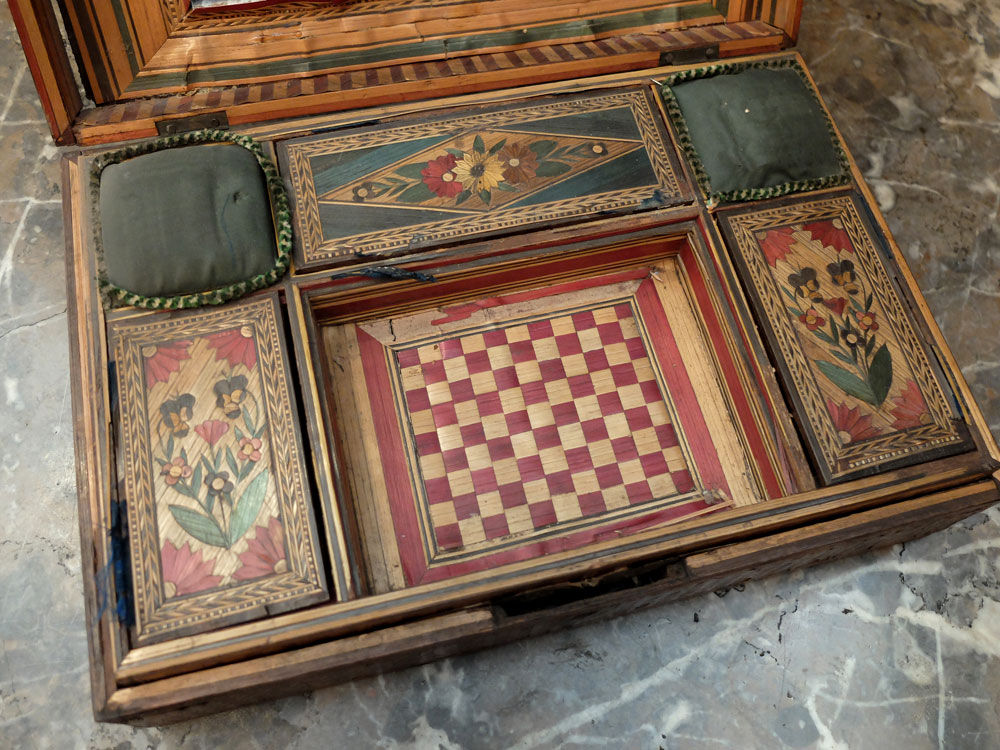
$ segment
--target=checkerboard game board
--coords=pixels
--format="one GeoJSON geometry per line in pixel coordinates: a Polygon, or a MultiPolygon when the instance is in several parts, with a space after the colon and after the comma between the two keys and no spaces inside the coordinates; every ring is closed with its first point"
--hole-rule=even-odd
{"type": "Polygon", "coordinates": [[[491,546],[494,541],[683,495],[696,488],[687,458],[674,427],[673,408],[661,389],[630,303],[620,302],[426,342],[396,352],[399,379],[416,454],[433,540],[438,552],[491,546]]]}

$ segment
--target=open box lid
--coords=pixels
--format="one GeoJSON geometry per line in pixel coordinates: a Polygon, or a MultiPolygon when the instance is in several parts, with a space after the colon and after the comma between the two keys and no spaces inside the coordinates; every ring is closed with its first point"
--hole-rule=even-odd
{"type": "Polygon", "coordinates": [[[213,7],[197,0],[60,0],[61,25],[51,0],[8,0],[56,143],[87,145],[421,99],[776,50],[795,43],[802,0],[636,0],[567,2],[563,0],[357,0],[342,2],[243,3],[213,7]],[[68,58],[66,35],[76,60],[68,58]],[[84,92],[95,104],[84,107],[84,92]]]}

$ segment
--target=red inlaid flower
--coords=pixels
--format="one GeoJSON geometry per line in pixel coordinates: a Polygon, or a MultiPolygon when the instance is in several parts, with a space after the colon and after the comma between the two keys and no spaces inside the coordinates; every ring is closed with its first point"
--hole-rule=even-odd
{"type": "Polygon", "coordinates": [[[850,408],[844,403],[837,405],[831,400],[827,399],[827,407],[833,421],[834,427],[837,431],[843,444],[847,444],[870,438],[879,436],[882,432],[872,424],[872,415],[862,415],[859,407],[850,408]]]}
{"type": "Polygon", "coordinates": [[[426,167],[420,171],[425,185],[438,196],[450,198],[458,195],[463,189],[454,172],[456,164],[456,157],[449,153],[429,161],[426,167]]]}
{"type": "Polygon", "coordinates": [[[141,351],[145,363],[146,385],[150,389],[156,382],[168,382],[171,374],[180,370],[180,361],[191,358],[187,348],[191,345],[191,341],[178,341],[162,345],[150,345],[143,347],[141,351]]]}
{"type": "Polygon", "coordinates": [[[229,424],[220,420],[208,420],[194,427],[196,433],[212,446],[229,430],[229,424]]]}
{"type": "Polygon", "coordinates": [[[811,332],[826,324],[826,319],[820,316],[818,312],[815,308],[810,307],[805,314],[799,316],[800,322],[804,324],[811,332]]]}
{"type": "Polygon", "coordinates": [[[876,313],[869,311],[864,312],[855,312],[855,316],[858,322],[858,327],[862,330],[878,331],[880,325],[875,321],[876,313]]]}
{"type": "Polygon", "coordinates": [[[831,310],[838,316],[842,316],[847,303],[846,298],[838,297],[840,298],[826,299],[822,303],[831,310]]]}
{"type": "Polygon", "coordinates": [[[220,584],[223,577],[212,575],[214,562],[203,560],[201,551],[193,552],[188,542],[179,548],[167,540],[161,551],[165,597],[170,598],[215,588],[220,584]]]}
{"type": "Polygon", "coordinates": [[[251,326],[247,325],[239,328],[235,328],[205,336],[211,347],[217,349],[216,360],[226,360],[231,367],[242,364],[251,370],[257,363],[257,355],[251,326]]]}
{"type": "Polygon", "coordinates": [[[768,263],[773,267],[789,253],[796,240],[792,237],[795,227],[781,227],[756,234],[768,263]]]}
{"type": "Polygon", "coordinates": [[[849,236],[840,219],[835,218],[802,225],[803,229],[811,234],[813,238],[821,242],[824,247],[833,247],[837,252],[844,251],[853,253],[854,249],[849,236]]]}
{"type": "Polygon", "coordinates": [[[257,525],[255,538],[248,540],[248,548],[238,557],[243,565],[232,574],[239,580],[248,580],[287,571],[287,565],[284,544],[283,528],[278,518],[272,517],[267,526],[257,525]]]}
{"type": "Polygon", "coordinates": [[[894,417],[893,427],[899,430],[931,424],[933,420],[922,395],[918,387],[914,381],[910,380],[901,394],[893,399],[896,406],[890,411],[894,417]]]}
{"type": "Polygon", "coordinates": [[[193,470],[182,457],[176,457],[169,463],[162,466],[161,473],[165,478],[166,485],[174,486],[181,478],[186,479],[192,476],[193,470]]]}
{"type": "Polygon", "coordinates": [[[262,443],[260,439],[256,438],[245,438],[240,439],[237,455],[241,460],[255,462],[260,461],[261,455],[261,449],[262,443]]]}
{"type": "Polygon", "coordinates": [[[507,145],[499,154],[504,167],[504,173],[506,181],[511,184],[519,184],[535,178],[538,167],[538,162],[536,153],[522,144],[515,144],[507,145]]]}

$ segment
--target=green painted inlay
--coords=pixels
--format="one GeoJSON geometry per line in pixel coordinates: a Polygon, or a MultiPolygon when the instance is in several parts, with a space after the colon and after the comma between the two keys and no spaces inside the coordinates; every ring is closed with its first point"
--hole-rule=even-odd
{"type": "Polygon", "coordinates": [[[596,34],[607,34],[623,29],[693,20],[718,15],[716,7],[710,1],[696,5],[631,12],[600,18],[582,19],[519,30],[506,29],[470,36],[382,46],[372,49],[329,53],[310,58],[264,62],[254,65],[229,65],[184,72],[144,75],[134,80],[126,90],[141,91],[164,87],[271,76],[282,76],[348,67],[390,63],[397,60],[452,55],[457,52],[475,52],[485,49],[512,46],[541,41],[551,41],[596,34]]]}

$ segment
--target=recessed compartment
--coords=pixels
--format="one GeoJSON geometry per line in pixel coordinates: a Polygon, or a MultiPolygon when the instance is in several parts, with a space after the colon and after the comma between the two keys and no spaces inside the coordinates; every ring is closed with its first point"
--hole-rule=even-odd
{"type": "Polygon", "coordinates": [[[553,247],[521,247],[471,260],[467,255],[419,273],[420,280],[370,286],[346,278],[319,284],[301,293],[303,349],[310,350],[322,398],[311,432],[325,436],[333,460],[322,482],[339,488],[338,506],[353,528],[365,592],[378,594],[410,588],[510,578],[585,563],[594,571],[646,557],[682,520],[690,531],[704,517],[718,520],[724,510],[751,506],[807,488],[787,461],[800,451],[772,426],[788,418],[768,411],[776,407],[728,312],[730,301],[694,222],[677,226],[591,238],[579,230],[553,247]]]}

